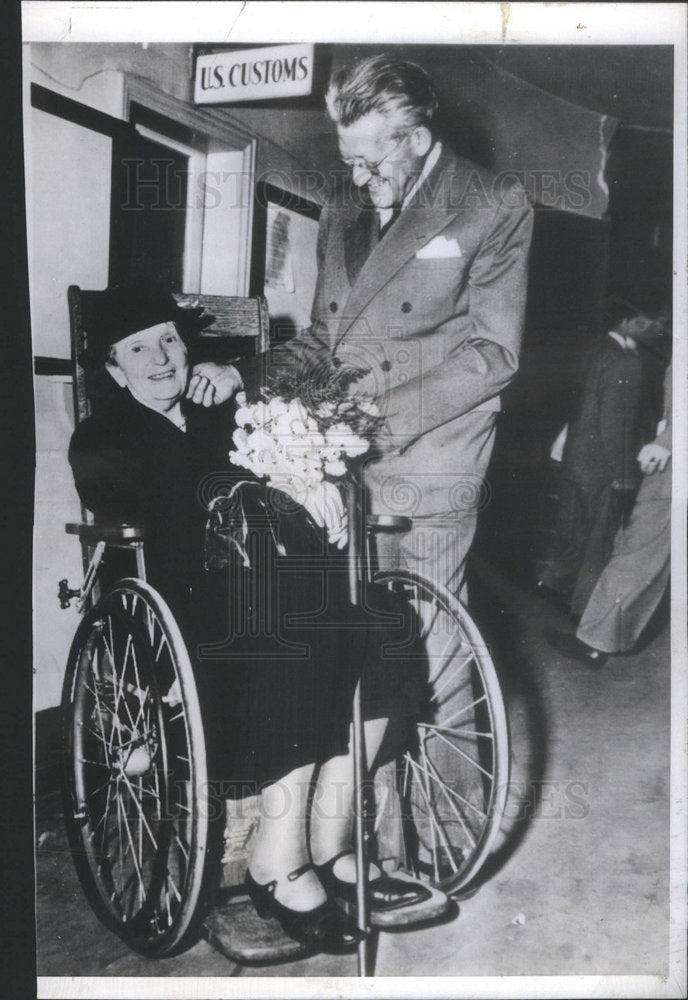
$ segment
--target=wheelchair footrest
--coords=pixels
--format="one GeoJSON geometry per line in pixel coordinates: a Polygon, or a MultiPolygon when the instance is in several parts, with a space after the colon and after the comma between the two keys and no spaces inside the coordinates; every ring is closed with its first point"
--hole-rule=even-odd
{"type": "MultiPolygon", "coordinates": [[[[441,891],[429,886],[432,895],[427,899],[411,905],[390,910],[372,910],[370,917],[372,927],[380,929],[406,928],[419,924],[425,924],[456,913],[456,905],[441,891]]],[[[413,880],[402,871],[393,871],[394,878],[413,880]]]]}
{"type": "MultiPolygon", "coordinates": [[[[264,919],[258,916],[250,900],[238,888],[228,889],[220,889],[215,905],[206,917],[203,926],[203,936],[213,948],[232,961],[244,965],[265,965],[299,959],[309,954],[307,948],[287,936],[275,918],[264,919]]],[[[456,904],[438,889],[431,889],[431,896],[419,903],[389,911],[375,911],[371,913],[371,926],[375,929],[402,929],[436,921],[443,917],[454,916],[457,911],[456,904]]],[[[394,872],[395,877],[404,878],[404,872],[394,872]]]]}
{"type": "Polygon", "coordinates": [[[250,900],[244,895],[237,895],[235,891],[221,890],[215,906],[207,916],[203,926],[203,934],[210,945],[233,962],[246,965],[264,965],[298,959],[308,954],[307,948],[287,936],[275,918],[264,919],[258,916],[250,900]]]}

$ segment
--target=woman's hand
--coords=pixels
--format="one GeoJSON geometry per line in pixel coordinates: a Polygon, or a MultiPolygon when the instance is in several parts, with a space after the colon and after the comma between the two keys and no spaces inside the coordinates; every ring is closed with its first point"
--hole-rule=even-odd
{"type": "Polygon", "coordinates": [[[212,362],[203,362],[194,366],[186,393],[186,397],[198,405],[208,407],[221,404],[230,399],[235,393],[243,388],[243,382],[241,376],[235,367],[229,364],[223,365],[212,362]]]}
{"type": "Polygon", "coordinates": [[[644,475],[650,475],[657,471],[663,472],[671,455],[670,451],[655,442],[644,445],[638,454],[637,460],[644,475]]]}
{"type": "Polygon", "coordinates": [[[347,525],[347,515],[340,491],[335,484],[324,480],[306,493],[305,497],[301,495],[297,498],[310,514],[317,525],[326,529],[328,534],[328,541],[341,549],[345,546],[348,538],[347,525]]]}

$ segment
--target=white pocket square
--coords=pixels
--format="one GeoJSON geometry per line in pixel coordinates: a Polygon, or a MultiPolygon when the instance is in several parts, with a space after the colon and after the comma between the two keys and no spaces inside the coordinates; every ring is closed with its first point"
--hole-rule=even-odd
{"type": "Polygon", "coordinates": [[[437,259],[460,258],[462,254],[458,241],[454,238],[449,238],[440,235],[433,239],[419,250],[416,252],[416,259],[437,259]]]}

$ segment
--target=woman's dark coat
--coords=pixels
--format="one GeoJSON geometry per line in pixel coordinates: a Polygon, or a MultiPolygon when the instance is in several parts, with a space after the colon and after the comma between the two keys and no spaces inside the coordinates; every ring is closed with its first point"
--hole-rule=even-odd
{"type": "MultiPolygon", "coordinates": [[[[143,524],[147,529],[145,552],[148,579],[170,605],[184,633],[195,668],[213,777],[226,783],[227,795],[248,793],[306,763],[319,762],[346,750],[354,685],[366,661],[367,715],[412,714],[417,704],[420,666],[381,658],[381,643],[390,639],[389,613],[395,610],[386,595],[374,593],[375,609],[364,613],[351,608],[348,597],[345,556],[332,554],[319,531],[299,508],[287,510],[270,501],[270,492],[255,483],[241,494],[250,527],[251,569],[236,560],[225,570],[209,572],[203,567],[208,503],[240,481],[253,478],[230,464],[228,458],[234,426],[232,405],[208,409],[185,403],[186,434],[162,415],[138,403],[127,390],[120,390],[102,410],[77,427],[68,453],[80,499],[99,521],[143,524]],[[289,557],[280,556],[275,545],[275,526],[289,557]]],[[[124,566],[118,551],[108,555],[111,576],[133,575],[132,565],[124,566]]],[[[399,622],[393,641],[408,638],[409,621],[399,622]]]]}

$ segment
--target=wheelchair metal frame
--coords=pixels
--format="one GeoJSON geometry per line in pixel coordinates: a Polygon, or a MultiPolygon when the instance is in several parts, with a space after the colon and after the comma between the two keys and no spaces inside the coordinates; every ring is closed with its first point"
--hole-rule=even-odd
{"type": "MultiPolygon", "coordinates": [[[[149,955],[165,955],[181,948],[202,919],[208,830],[191,824],[187,843],[183,810],[199,811],[206,758],[202,722],[188,653],[179,629],[164,600],[146,583],[145,532],[136,525],[99,525],[67,524],[67,532],[79,536],[84,552],[84,582],[78,590],[59,580],[58,598],[65,609],[74,598],[83,617],[70,652],[61,704],[65,718],[64,809],[75,865],[85,891],[99,918],[135,949],[149,955]],[[107,547],[134,552],[137,577],[116,581],[101,594],[98,573],[107,547]],[[130,842],[129,808],[138,843],[114,842],[123,857],[109,857],[105,844],[112,809],[122,819],[130,842]],[[115,643],[105,628],[130,629],[118,681],[113,685],[115,643]],[[170,784],[170,755],[176,752],[184,780],[170,784]],[[179,740],[197,744],[198,763],[179,753],[179,740]],[[131,861],[131,873],[123,872],[124,860],[131,861]],[[145,700],[140,675],[147,674],[145,700]],[[141,667],[133,655],[139,643],[141,667]],[[116,797],[123,788],[126,805],[116,797]],[[183,898],[190,878],[189,901],[183,898]]],[[[432,900],[388,915],[369,912],[366,888],[368,821],[364,791],[365,753],[359,684],[353,701],[358,925],[363,929],[416,924],[438,918],[448,909],[447,895],[470,890],[498,835],[509,771],[508,727],[498,679],[483,640],[455,595],[418,575],[400,571],[376,576],[374,580],[400,593],[422,625],[424,640],[443,634],[445,640],[427,683],[433,693],[427,717],[417,724],[417,747],[406,752],[400,769],[391,776],[396,796],[394,842],[401,845],[395,860],[431,883],[432,900]],[[457,789],[444,776],[443,767],[471,778],[457,789]]],[[[186,295],[177,299],[203,303],[218,319],[207,332],[209,345],[235,341],[249,329],[255,354],[268,347],[268,319],[265,301],[186,295]]],[[[404,517],[368,518],[364,529],[354,487],[347,490],[349,591],[352,603],[360,602],[363,582],[371,578],[369,530],[408,530],[411,522],[404,517]]],[[[73,354],[77,360],[84,345],[82,310],[94,293],[70,285],[68,295],[73,354]]],[[[79,422],[90,413],[88,378],[76,361],[73,402],[79,422]]],[[[303,956],[300,946],[285,937],[278,949],[263,949],[269,961],[303,956]]],[[[358,945],[358,975],[368,975],[371,960],[367,937],[358,945]]],[[[217,942],[218,928],[207,930],[207,937],[235,961],[245,960],[217,942]]],[[[224,929],[232,921],[229,908],[217,925],[224,929]]]]}
{"type": "MultiPolygon", "coordinates": [[[[412,784],[410,811],[421,817],[420,821],[405,815],[398,822],[423,826],[421,833],[413,833],[430,859],[424,873],[433,887],[433,899],[425,911],[400,913],[390,920],[379,914],[372,922],[373,927],[396,926],[437,919],[447,908],[446,894],[463,890],[472,882],[495,842],[504,805],[503,792],[508,783],[508,728],[498,683],[479,633],[453,595],[419,576],[399,571],[378,576],[382,583],[409,593],[411,601],[425,600],[433,609],[433,616],[443,615],[450,625],[458,627],[458,646],[453,632],[450,636],[453,646],[445,664],[436,674],[441,677],[447,664],[461,652],[467,657],[458,669],[467,671],[469,702],[459,706],[458,715],[469,713],[474,722],[473,742],[480,746],[473,752],[468,744],[453,746],[455,736],[450,727],[428,722],[419,741],[421,758],[415,761],[410,751],[405,758],[403,785],[412,784]],[[462,756],[456,759],[474,768],[482,787],[463,793],[444,781],[426,747],[430,739],[446,753],[448,746],[462,756]],[[469,856],[464,859],[454,843],[451,824],[468,844],[469,856]],[[471,811],[482,814],[475,830],[469,830],[471,811]],[[438,799],[443,812],[441,820],[432,812],[438,799]],[[471,657],[482,661],[467,667],[471,657]]],[[[117,890],[111,888],[113,876],[95,854],[84,862],[83,831],[92,839],[102,820],[88,819],[90,806],[85,801],[74,801],[74,779],[68,776],[79,769],[72,757],[80,736],[67,741],[65,813],[75,860],[84,888],[100,918],[134,948],[148,954],[165,954],[178,948],[188,937],[190,928],[197,925],[196,913],[183,912],[183,926],[168,935],[164,926],[158,939],[147,940],[137,923],[140,913],[126,927],[128,914],[117,914],[117,890]],[[99,879],[111,889],[112,899],[106,900],[99,879]]],[[[109,594],[126,585],[135,590],[136,580],[117,581],[102,597],[97,594],[97,574],[106,545],[133,550],[140,580],[145,581],[144,531],[134,525],[106,526],[69,524],[66,530],[94,549],[81,589],[72,591],[65,580],[60,581],[60,598],[63,608],[75,597],[82,612],[91,598],[91,617],[99,618],[98,609],[104,606],[109,594]]],[[[354,698],[353,715],[355,786],[355,840],[357,871],[357,917],[360,928],[371,932],[366,879],[367,863],[368,819],[364,797],[366,772],[360,682],[354,698]]],[[[363,579],[371,576],[368,542],[372,530],[409,530],[410,520],[399,517],[379,518],[369,517],[364,532],[353,486],[347,496],[350,536],[348,563],[350,598],[353,603],[360,601],[363,579]]],[[[118,781],[129,786],[133,777],[140,783],[146,768],[153,770],[152,756],[158,749],[142,752],[143,738],[139,739],[136,753],[120,754],[116,763],[108,762],[118,781]]],[[[63,698],[66,731],[74,731],[75,657],[86,655],[73,649],[63,698]]],[[[360,976],[369,975],[370,961],[369,941],[367,937],[358,945],[358,967],[360,976]]],[[[142,910],[151,913],[155,905],[144,898],[143,875],[137,871],[142,910]]],[[[172,893],[158,874],[154,892],[167,892],[169,912],[172,893]]],[[[204,874],[196,872],[193,893],[197,907],[204,874]]],[[[98,700],[95,688],[106,683],[103,677],[91,681],[96,709],[98,700]]],[[[139,827],[148,825],[139,804],[139,827]]],[[[102,662],[99,668],[102,674],[111,668],[102,662]]],[[[154,834],[148,828],[147,836],[154,842],[154,834]]],[[[145,582],[146,592],[154,592],[145,582]]],[[[75,725],[85,725],[83,717],[75,725]]],[[[133,855],[134,847],[125,847],[133,855]]],[[[166,604],[156,595],[164,609],[166,604]]]]}

